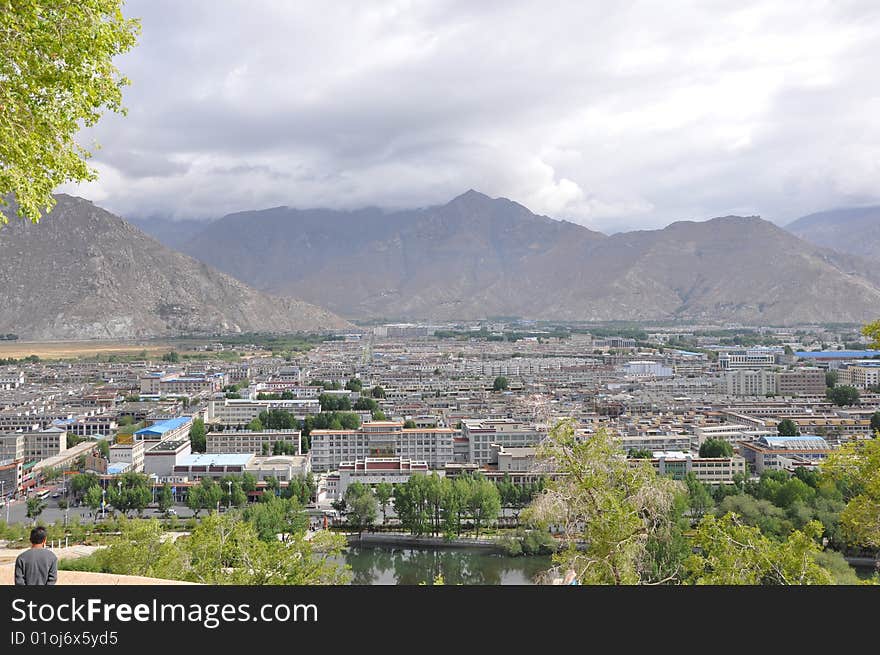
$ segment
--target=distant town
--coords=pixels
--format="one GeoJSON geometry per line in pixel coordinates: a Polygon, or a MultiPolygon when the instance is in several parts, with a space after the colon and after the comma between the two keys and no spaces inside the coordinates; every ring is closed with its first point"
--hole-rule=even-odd
{"type": "Polygon", "coordinates": [[[499,490],[498,509],[484,516],[487,527],[516,529],[519,512],[555,472],[536,462],[536,452],[559,419],[573,419],[579,439],[605,428],[629,461],[647,460],[660,476],[698,481],[710,490],[737,487],[770,475],[786,479],[816,470],[829,454],[848,442],[870,439],[880,425],[880,352],[869,349],[857,326],[749,327],[740,326],[632,327],[543,326],[530,322],[484,321],[454,324],[381,324],[332,335],[260,336],[190,340],[148,358],[145,351],[87,356],[47,361],[37,355],[5,360],[0,369],[0,484],[5,524],[51,521],[99,524],[115,512],[179,519],[257,502],[266,494],[298,498],[307,509],[310,529],[355,526],[362,539],[433,533],[413,527],[392,494],[415,477],[434,473],[446,480],[478,476],[499,490]],[[355,510],[350,490],[386,488],[381,513],[355,510]],[[124,495],[133,473],[146,484],[146,493],[124,495]]]}

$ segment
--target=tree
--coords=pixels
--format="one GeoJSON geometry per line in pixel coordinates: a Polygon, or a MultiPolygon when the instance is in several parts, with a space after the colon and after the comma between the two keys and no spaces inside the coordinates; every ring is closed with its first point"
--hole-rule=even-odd
{"type": "Polygon", "coordinates": [[[47,503],[37,496],[32,496],[27,499],[26,504],[26,517],[34,520],[34,525],[36,525],[36,520],[47,506],[47,503]]]}
{"type": "Polygon", "coordinates": [[[240,477],[241,487],[243,491],[247,493],[251,493],[255,491],[257,487],[257,481],[255,476],[249,472],[245,471],[240,477]]]}
{"type": "Polygon", "coordinates": [[[628,458],[639,459],[652,459],[653,455],[652,451],[647,449],[640,449],[630,448],[627,454],[628,458]]]}
{"type": "Polygon", "coordinates": [[[705,484],[699,481],[692,471],[686,474],[683,480],[687,488],[688,504],[691,516],[697,520],[701,519],[714,505],[713,499],[705,484]]]}
{"type": "Polygon", "coordinates": [[[175,351],[170,351],[162,356],[162,361],[172,363],[180,363],[180,355],[175,351]]]}
{"type": "Polygon", "coordinates": [[[875,432],[875,433],[880,432],[880,409],[872,414],[870,421],[871,430],[875,432]]]}
{"type": "Polygon", "coordinates": [[[249,431],[256,432],[260,432],[264,430],[263,425],[259,418],[254,418],[248,423],[247,428],[249,431]]]}
{"type": "MultiPolygon", "coordinates": [[[[105,110],[123,114],[121,88],[129,82],[113,64],[113,58],[133,48],[140,29],[139,22],[122,16],[121,0],[90,0],[86,3],[67,0],[30,0],[26,2],[6,2],[0,10],[0,165],[0,207],[7,204],[5,197],[14,194],[19,217],[35,222],[56,203],[51,194],[62,182],[95,180],[97,174],[85,164],[91,153],[74,140],[81,128],[95,125],[105,110]]],[[[9,220],[0,208],[0,226],[9,220]]]]}
{"type": "Polygon", "coordinates": [[[270,542],[277,541],[280,535],[282,542],[292,535],[304,533],[308,526],[308,518],[301,505],[297,499],[286,499],[269,496],[266,501],[249,506],[244,510],[243,518],[254,525],[261,540],[270,542]]]}
{"type": "Polygon", "coordinates": [[[880,547],[880,437],[861,441],[849,442],[831,454],[822,466],[822,471],[840,486],[847,490],[844,499],[848,502],[840,515],[840,523],[846,538],[852,543],[876,548],[880,547]]]}
{"type": "Polygon", "coordinates": [[[223,493],[219,486],[212,478],[206,477],[200,480],[199,484],[190,487],[187,497],[187,506],[193,511],[196,518],[201,510],[212,509],[216,508],[222,497],[223,493]]]}
{"type": "Polygon", "coordinates": [[[880,319],[877,320],[862,327],[862,334],[872,340],[871,341],[870,348],[880,350],[880,319]]]}
{"type": "Polygon", "coordinates": [[[833,388],[827,390],[827,397],[834,405],[842,406],[855,405],[859,403],[860,398],[860,394],[858,389],[852,386],[844,385],[838,385],[833,388]]]}
{"type": "Polygon", "coordinates": [[[709,438],[700,446],[699,453],[700,457],[706,458],[729,457],[733,456],[733,449],[730,443],[724,440],[709,438]]]}
{"type": "Polygon", "coordinates": [[[70,489],[76,498],[82,498],[88,490],[95,486],[99,486],[100,480],[96,474],[92,473],[80,473],[75,475],[70,479],[69,484],[70,489]]]}
{"type": "Polygon", "coordinates": [[[407,429],[414,429],[417,427],[415,421],[414,421],[410,419],[406,419],[404,423],[404,428],[407,429]]]}
{"type": "Polygon", "coordinates": [[[628,461],[621,452],[619,441],[603,428],[584,440],[576,436],[576,422],[571,419],[556,423],[538,450],[540,460],[560,475],[548,481],[545,491],[536,498],[524,514],[524,518],[540,526],[558,526],[568,546],[552,557],[559,570],[573,570],[582,584],[634,584],[652,577],[655,567],[649,545],[655,537],[668,535],[676,521],[675,502],[685,488],[681,483],[657,475],[650,463],[628,461]],[[579,550],[578,541],[586,546],[579,550]]]}
{"type": "Polygon", "coordinates": [[[97,484],[96,484],[88,488],[83,497],[83,502],[91,509],[95,512],[95,519],[97,519],[97,509],[102,506],[103,496],[101,487],[97,484]]]}
{"type": "Polygon", "coordinates": [[[371,398],[365,397],[360,397],[353,406],[353,409],[359,411],[367,411],[374,412],[378,409],[378,405],[377,401],[371,398]]]}
{"type": "Polygon", "coordinates": [[[347,516],[350,523],[360,532],[372,525],[376,519],[378,507],[376,498],[370,487],[358,482],[354,482],[346,488],[345,498],[347,509],[347,516]]]}
{"type": "Polygon", "coordinates": [[[500,495],[496,486],[481,476],[475,476],[472,480],[470,494],[467,501],[467,506],[473,520],[476,537],[479,538],[481,528],[495,520],[499,515],[501,508],[500,495]]]}
{"type": "Polygon", "coordinates": [[[815,521],[808,523],[802,531],[794,531],[786,539],[779,541],[765,537],[759,528],[743,524],[735,514],[728,513],[720,518],[710,515],[703,518],[693,537],[696,552],[689,557],[686,564],[690,583],[695,584],[726,585],[782,585],[833,584],[833,579],[830,573],[819,565],[814,557],[822,551],[818,539],[822,533],[822,525],[815,521]]]}
{"type": "Polygon", "coordinates": [[[152,493],[149,478],[144,474],[133,472],[123,474],[116,479],[116,484],[110,483],[108,491],[108,500],[114,508],[124,513],[131,511],[137,511],[139,515],[152,499],[152,493]]]}
{"type": "Polygon", "coordinates": [[[247,504],[247,495],[242,488],[241,480],[238,476],[228,475],[220,479],[219,483],[219,487],[222,493],[221,500],[222,505],[228,507],[234,506],[241,507],[247,504]]]}
{"type": "Polygon", "coordinates": [[[393,495],[393,486],[387,482],[380,482],[376,487],[375,491],[377,502],[381,508],[383,519],[383,526],[387,521],[387,517],[386,515],[387,507],[393,495]]]}
{"type": "Polygon", "coordinates": [[[362,381],[356,378],[351,378],[345,385],[345,389],[355,392],[359,392],[363,390],[363,385],[362,381]]]}
{"type": "Polygon", "coordinates": [[[374,398],[384,398],[386,397],[384,388],[376,384],[371,390],[371,396],[374,398]]]}
{"type": "Polygon", "coordinates": [[[60,468],[47,467],[42,470],[42,476],[43,480],[49,482],[54,481],[60,478],[63,474],[60,468]]]}
{"type": "Polygon", "coordinates": [[[191,448],[193,452],[198,452],[202,453],[206,451],[206,430],[204,420],[199,417],[192,422],[189,433],[189,437],[191,442],[191,448]]]}
{"type": "Polygon", "coordinates": [[[109,459],[110,454],[109,445],[106,439],[99,439],[96,444],[101,456],[105,459],[109,459]]]}
{"type": "Polygon", "coordinates": [[[163,486],[158,497],[158,506],[159,510],[165,513],[173,506],[174,500],[170,484],[166,482],[163,486]]]}
{"type": "Polygon", "coordinates": [[[498,391],[503,391],[508,389],[509,383],[508,378],[503,376],[499,376],[494,379],[493,385],[493,390],[497,392],[498,391]]]}
{"type": "Polygon", "coordinates": [[[838,381],[838,372],[834,370],[830,370],[825,373],[825,381],[827,389],[831,389],[835,387],[838,381]]]}
{"type": "Polygon", "coordinates": [[[347,396],[340,396],[324,393],[319,396],[319,401],[322,412],[350,411],[352,408],[351,399],[347,396]]]}
{"type": "Polygon", "coordinates": [[[778,424],[777,428],[779,436],[795,436],[799,435],[799,429],[796,423],[790,419],[784,419],[778,424]]]}

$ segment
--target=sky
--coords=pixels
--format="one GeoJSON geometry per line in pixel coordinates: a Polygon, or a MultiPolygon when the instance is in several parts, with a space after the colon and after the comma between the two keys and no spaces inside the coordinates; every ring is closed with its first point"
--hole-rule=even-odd
{"type": "Polygon", "coordinates": [[[85,146],[100,145],[92,161],[100,179],[62,188],[130,218],[211,219],[236,211],[276,206],[354,208],[370,205],[394,209],[441,204],[470,188],[519,202],[536,212],[604,231],[658,228],[677,220],[699,220],[732,214],[758,215],[781,224],[817,210],[880,203],[880,3],[873,1],[591,1],[285,1],[127,0],[124,13],[143,20],[139,45],[116,63],[132,83],[124,92],[127,116],[110,115],[78,138],[85,146]]]}

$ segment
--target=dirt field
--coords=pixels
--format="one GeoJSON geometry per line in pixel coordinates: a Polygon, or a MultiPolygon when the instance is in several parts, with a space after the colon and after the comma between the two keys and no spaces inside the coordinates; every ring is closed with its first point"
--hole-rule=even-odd
{"type": "Polygon", "coordinates": [[[88,357],[98,355],[133,355],[145,350],[151,355],[160,355],[173,349],[170,344],[152,342],[148,344],[132,342],[106,341],[33,342],[17,341],[0,341],[0,358],[20,358],[35,354],[42,359],[59,359],[83,357],[88,357]]]}

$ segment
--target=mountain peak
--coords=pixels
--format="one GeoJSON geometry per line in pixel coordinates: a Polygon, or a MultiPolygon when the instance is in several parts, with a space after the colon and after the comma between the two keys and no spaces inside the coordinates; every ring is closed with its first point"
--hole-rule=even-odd
{"type": "Polygon", "coordinates": [[[454,198],[448,203],[449,205],[456,204],[466,204],[470,205],[486,203],[495,200],[489,196],[471,188],[454,198]]]}

